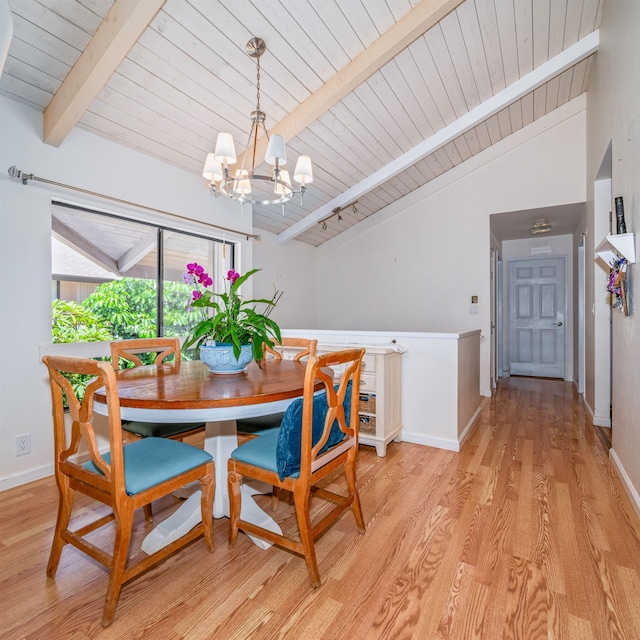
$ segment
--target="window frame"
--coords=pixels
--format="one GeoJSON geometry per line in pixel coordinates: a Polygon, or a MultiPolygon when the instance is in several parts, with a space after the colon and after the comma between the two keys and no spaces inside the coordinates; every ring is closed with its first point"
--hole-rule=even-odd
{"type": "MultiPolygon", "coordinates": [[[[165,235],[170,232],[222,245],[230,252],[229,259],[230,268],[237,269],[238,243],[234,241],[195,231],[189,231],[160,222],[155,222],[121,214],[97,209],[53,199],[52,204],[52,216],[55,208],[62,208],[93,215],[100,216],[148,227],[157,231],[156,248],[155,282],[156,286],[156,337],[163,337],[165,325],[164,318],[164,255],[165,235]]],[[[77,279],[67,278],[53,279],[54,274],[52,269],[52,283],[54,283],[58,299],[60,292],[60,282],[64,281],[75,282],[81,282],[81,275],[77,279]]],[[[52,238],[55,232],[52,227],[52,238]]]]}

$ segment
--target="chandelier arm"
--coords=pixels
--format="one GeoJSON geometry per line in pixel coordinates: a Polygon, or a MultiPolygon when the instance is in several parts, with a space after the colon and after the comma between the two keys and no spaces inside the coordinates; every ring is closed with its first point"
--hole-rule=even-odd
{"type": "MultiPolygon", "coordinates": [[[[249,153],[249,149],[251,148],[252,139],[254,136],[254,131],[257,127],[255,120],[252,120],[252,124],[247,141],[247,145],[243,154],[239,172],[240,173],[245,169],[245,165],[247,161],[247,157],[249,153]]],[[[251,169],[251,173],[253,173],[254,166],[252,164],[251,169]]]]}
{"type": "Polygon", "coordinates": [[[253,175],[255,171],[256,159],[257,144],[258,136],[258,132],[260,124],[258,122],[253,129],[253,144],[251,162],[251,175],[253,175]]]}

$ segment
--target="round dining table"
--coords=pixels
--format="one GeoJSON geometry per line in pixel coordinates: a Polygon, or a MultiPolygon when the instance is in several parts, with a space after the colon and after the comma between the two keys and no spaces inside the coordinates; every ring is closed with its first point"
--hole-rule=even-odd
{"type": "MultiPolygon", "coordinates": [[[[230,515],[227,484],[227,461],[231,453],[238,445],[235,419],[271,414],[283,411],[293,400],[303,395],[306,363],[283,359],[267,359],[259,363],[251,362],[241,374],[214,374],[199,360],[141,366],[116,372],[122,420],[149,422],[183,422],[206,421],[204,448],[214,457],[216,481],[213,516],[217,518],[230,515]]],[[[142,544],[142,550],[151,554],[178,538],[200,521],[200,492],[196,489],[176,511],[148,534],[142,544]]],[[[241,518],[280,533],[279,525],[254,502],[253,495],[270,491],[270,487],[244,484],[241,518]]],[[[94,409],[97,413],[106,414],[106,395],[98,391],[95,396],[94,409]]],[[[258,538],[251,537],[257,545],[266,548],[271,544],[258,538]]],[[[322,389],[322,383],[317,381],[316,390],[322,389]]]]}

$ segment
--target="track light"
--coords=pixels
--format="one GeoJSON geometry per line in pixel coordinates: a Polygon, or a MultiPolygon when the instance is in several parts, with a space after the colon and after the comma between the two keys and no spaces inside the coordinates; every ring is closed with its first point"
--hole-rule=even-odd
{"type": "Polygon", "coordinates": [[[354,201],[354,202],[347,205],[341,207],[337,207],[332,210],[331,214],[322,220],[317,223],[322,225],[322,229],[323,231],[327,230],[327,226],[326,221],[333,217],[337,215],[337,220],[340,224],[344,222],[341,212],[346,209],[351,208],[353,209],[353,214],[357,213],[357,210],[355,206],[358,201],[354,201]]]}

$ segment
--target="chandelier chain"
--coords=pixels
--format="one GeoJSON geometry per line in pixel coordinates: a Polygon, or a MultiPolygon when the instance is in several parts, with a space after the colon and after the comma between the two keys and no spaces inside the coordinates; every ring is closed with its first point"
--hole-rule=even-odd
{"type": "Polygon", "coordinates": [[[256,58],[256,91],[257,89],[256,98],[256,106],[258,111],[262,110],[261,109],[260,104],[260,58],[258,55],[256,58]]]}

